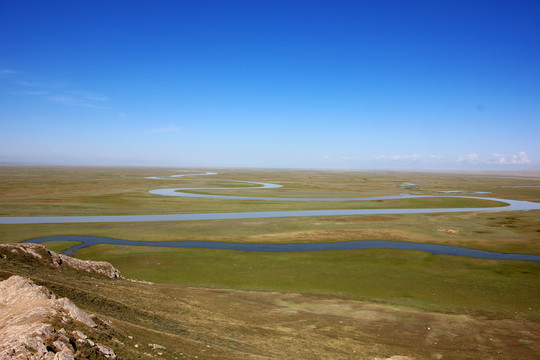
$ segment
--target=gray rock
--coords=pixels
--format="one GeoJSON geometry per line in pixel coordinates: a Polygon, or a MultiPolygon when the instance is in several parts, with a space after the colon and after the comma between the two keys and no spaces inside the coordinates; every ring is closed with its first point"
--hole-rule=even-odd
{"type": "Polygon", "coordinates": [[[112,279],[123,278],[119,270],[113,267],[110,263],[102,261],[86,261],[74,258],[51,251],[47,250],[42,244],[22,243],[17,243],[15,244],[0,244],[0,255],[5,257],[5,253],[9,252],[20,255],[32,257],[44,264],[51,267],[61,270],[65,268],[71,268],[77,270],[82,270],[90,273],[94,273],[107,276],[112,279]]]}
{"type": "Polygon", "coordinates": [[[107,346],[97,343],[96,342],[96,346],[99,351],[107,358],[115,359],[116,357],[116,355],[113,349],[107,346]]]}
{"type": "MultiPolygon", "coordinates": [[[[51,316],[65,316],[91,327],[97,326],[87,314],[67,298],[57,299],[55,295],[44,287],[37,285],[27,278],[17,276],[13,276],[8,279],[0,282],[0,360],[14,359],[65,360],[74,358],[73,349],[64,329],[57,330],[49,323],[51,316]],[[50,341],[54,339],[49,350],[46,345],[46,341],[50,341]]],[[[111,358],[115,358],[114,350],[102,345],[105,354],[111,358]]],[[[75,331],[76,336],[89,344],[90,340],[81,331],[75,331]]]]}

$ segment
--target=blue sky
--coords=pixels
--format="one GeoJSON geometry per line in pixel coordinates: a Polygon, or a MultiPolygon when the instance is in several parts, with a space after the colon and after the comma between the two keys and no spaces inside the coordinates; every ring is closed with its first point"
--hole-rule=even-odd
{"type": "Polygon", "coordinates": [[[370,1],[194,1],[42,1],[8,0],[0,2],[0,163],[28,163],[106,165],[384,169],[515,169],[540,167],[540,5],[539,1],[427,1],[376,0],[370,1]]]}

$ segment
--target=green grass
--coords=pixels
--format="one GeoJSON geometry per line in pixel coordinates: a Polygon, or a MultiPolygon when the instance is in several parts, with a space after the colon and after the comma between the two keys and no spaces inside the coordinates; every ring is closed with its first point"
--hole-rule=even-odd
{"type": "MultiPolygon", "coordinates": [[[[327,210],[325,209],[370,209],[393,208],[449,208],[456,207],[463,208],[494,207],[505,206],[506,204],[490,200],[458,198],[430,198],[360,201],[323,201],[295,202],[264,200],[237,200],[170,197],[149,194],[123,191],[119,191],[113,194],[102,194],[90,196],[79,196],[61,200],[16,198],[9,200],[4,200],[1,206],[3,216],[57,216],[94,215],[137,215],[160,214],[195,213],[246,212],[261,211],[327,210]]],[[[260,192],[253,196],[264,196],[260,192]]]]}
{"type": "MultiPolygon", "coordinates": [[[[15,274],[27,277],[51,290],[57,297],[68,297],[79,307],[92,314],[99,328],[90,329],[75,321],[63,322],[56,317],[56,329],[65,328],[68,334],[73,330],[82,330],[91,340],[113,347],[119,359],[146,359],[145,352],[164,359],[251,359],[264,358],[297,359],[299,355],[307,359],[362,359],[387,358],[397,354],[415,359],[433,359],[436,355],[445,359],[536,359],[540,337],[538,309],[534,308],[510,312],[499,303],[492,307],[479,296],[479,300],[487,309],[474,310],[481,305],[456,307],[457,314],[411,309],[411,304],[422,309],[436,307],[423,305],[412,297],[395,297],[396,290],[385,299],[367,302],[314,291],[310,293],[229,290],[222,288],[188,287],[165,284],[151,284],[118,279],[112,280],[95,274],[67,269],[59,270],[30,256],[14,255],[6,249],[0,259],[0,280],[15,274]],[[162,344],[166,349],[152,350],[149,344],[162,344]]],[[[498,264],[504,272],[493,271],[492,263],[441,262],[437,267],[428,263],[427,267],[441,277],[441,269],[453,265],[461,271],[451,276],[457,278],[476,273],[470,286],[477,287],[481,278],[498,280],[495,286],[507,291],[504,276],[514,277],[526,286],[527,275],[516,275],[526,270],[519,264],[498,264]]],[[[303,269],[308,264],[315,269],[321,266],[326,269],[327,256],[321,255],[311,260],[296,258],[271,259],[258,266],[273,266],[278,277],[287,277],[287,263],[294,259],[303,269]]],[[[414,256],[382,257],[390,269],[400,262],[410,267],[414,277],[421,278],[414,266],[429,259],[414,256]]],[[[200,263],[198,271],[210,266],[219,257],[206,253],[201,257],[196,254],[182,257],[191,264],[200,263]]],[[[394,277],[384,281],[374,269],[369,272],[385,284],[396,279],[399,275],[382,273],[394,277]]],[[[531,287],[529,303],[537,304],[537,288],[531,287]]],[[[234,257],[229,259],[244,267],[255,264],[234,257]]],[[[372,267],[376,260],[361,258],[368,269],[372,267]]],[[[316,283],[305,274],[297,274],[312,286],[316,283]]],[[[342,263],[358,261],[345,256],[342,263]]],[[[150,253],[146,255],[164,259],[158,253],[150,253]]],[[[515,309],[528,305],[518,301],[515,309]]],[[[509,295],[502,294],[505,302],[509,295]]],[[[259,273],[269,270],[257,269],[259,273]]],[[[78,347],[88,357],[88,353],[78,347]]]]}
{"type": "Polygon", "coordinates": [[[78,244],[80,244],[80,242],[66,241],[50,241],[42,244],[48,249],[57,253],[61,253],[62,251],[66,249],[74,246],[78,244]]]}
{"type": "Polygon", "coordinates": [[[523,212],[498,212],[476,213],[390,215],[380,216],[347,216],[229,220],[170,222],[51,224],[0,225],[0,243],[19,242],[41,236],[66,235],[89,235],[111,237],[128,240],[157,241],[198,240],[248,242],[288,243],[297,242],[325,242],[359,240],[388,240],[433,243],[460,246],[485,250],[510,253],[540,254],[540,225],[538,221],[540,211],[525,211],[523,212]],[[446,228],[456,231],[456,233],[443,232],[446,228]]]}
{"type": "Polygon", "coordinates": [[[360,299],[425,310],[461,313],[480,313],[492,316],[509,316],[515,311],[525,312],[540,311],[540,290],[538,283],[540,264],[532,262],[485,260],[462,257],[436,256],[416,251],[370,249],[366,250],[336,251],[292,253],[251,253],[235,251],[191,249],[178,249],[100,245],[80,250],[76,256],[85,259],[110,261],[128,277],[152,282],[183,285],[270,291],[298,291],[312,294],[327,295],[333,294],[345,298],[360,299]]]}
{"type": "Polygon", "coordinates": [[[404,190],[400,185],[407,180],[426,185],[418,185],[421,191],[431,195],[438,190],[458,189],[471,191],[486,190],[493,191],[486,196],[540,201],[540,188],[504,188],[500,186],[533,184],[534,179],[515,177],[509,179],[497,177],[450,174],[396,173],[374,172],[271,171],[265,170],[223,170],[217,175],[180,178],[176,180],[148,180],[145,176],[167,176],[175,173],[175,169],[112,168],[12,167],[4,166],[0,169],[0,216],[95,215],[197,213],[222,212],[334,209],[349,208],[353,209],[370,208],[481,207],[499,206],[500,204],[483,200],[450,198],[355,202],[297,202],[215,199],[171,197],[148,194],[149,190],[159,188],[190,187],[198,188],[222,186],[224,190],[211,190],[214,194],[265,197],[368,197],[400,194],[404,190]],[[219,179],[271,182],[285,185],[276,189],[235,189],[239,184],[243,187],[245,183],[224,182],[219,179]]]}
{"type": "MultiPolygon", "coordinates": [[[[127,345],[118,352],[123,358],[137,358],[143,351],[155,354],[146,344],[157,343],[167,346],[165,358],[293,358],[302,353],[307,358],[385,358],[400,354],[416,358],[474,359],[481,358],[513,359],[532,358],[539,353],[540,335],[540,263],[493,260],[431,255],[423,252],[378,249],[274,254],[214,250],[131,247],[100,245],[78,251],[77,258],[111,261],[127,277],[158,283],[146,284],[122,280],[114,281],[85,273],[47,269],[31,261],[8,255],[0,261],[0,279],[15,273],[30,277],[114,325],[95,337],[113,335],[127,345]]],[[[204,199],[149,195],[148,189],[222,187],[218,190],[194,190],[213,194],[270,197],[362,197],[396,195],[408,190],[431,195],[443,190],[490,191],[483,196],[540,202],[540,188],[508,188],[540,184],[540,174],[531,172],[497,174],[274,170],[220,169],[218,175],[179,178],[175,180],[147,180],[145,176],[171,176],[177,169],[36,167],[2,166],[0,170],[0,216],[155,214],[329,209],[487,207],[501,204],[481,199],[435,198],[358,202],[292,202],[204,199]],[[250,185],[220,180],[238,180],[277,183],[285,186],[277,189],[236,189],[250,185]],[[415,183],[406,190],[401,185],[405,182],[415,183]]],[[[140,223],[99,223],[0,225],[0,243],[19,242],[35,237],[58,235],[90,235],[149,241],[195,240],[280,243],[362,240],[390,240],[445,244],[501,252],[540,254],[540,211],[351,216],[140,223]]],[[[50,242],[46,246],[58,252],[74,243],[50,242]]]]}
{"type": "MultiPolygon", "coordinates": [[[[485,196],[540,201],[540,189],[506,187],[536,185],[540,179],[537,175],[443,174],[435,173],[269,170],[218,170],[220,174],[167,181],[143,179],[147,176],[167,176],[175,173],[175,169],[105,168],[59,168],[3,167],[0,173],[0,212],[4,215],[88,215],[268,211],[314,209],[489,207],[501,204],[487,200],[454,197],[342,202],[296,202],[205,199],[157,196],[147,192],[154,188],[191,187],[224,187],[208,192],[229,195],[292,197],[338,197],[396,195],[404,191],[402,184],[411,181],[420,192],[432,194],[442,190],[491,191],[485,196]],[[222,181],[226,179],[277,183],[285,186],[277,189],[234,189],[247,184],[222,181]]],[[[135,275],[146,274],[155,281],[186,284],[199,284],[237,288],[258,288],[336,294],[388,301],[395,298],[404,303],[408,298],[415,306],[434,305],[458,309],[461,303],[480,309],[493,303],[504,307],[514,302],[504,296],[495,297],[496,291],[491,285],[504,278],[497,271],[505,272],[512,262],[489,262],[491,271],[480,270],[484,260],[448,259],[410,252],[389,259],[386,252],[337,252],[313,254],[254,254],[172,249],[160,252],[156,249],[144,250],[162,263],[145,266],[143,260],[152,258],[141,254],[140,248],[126,248],[117,254],[108,247],[94,247],[81,251],[80,256],[111,261],[135,275]],[[426,291],[443,286],[444,299],[431,299],[426,291]],[[460,278],[455,275],[468,266],[478,266],[460,278]],[[480,300],[482,291],[491,294],[488,300],[480,300]],[[380,291],[381,283],[394,290],[380,291]],[[231,262],[245,265],[240,268],[229,266],[231,262]],[[471,283],[471,288],[459,284],[471,283]],[[401,284],[411,288],[407,292],[401,284]]],[[[150,241],[197,240],[282,243],[363,240],[390,240],[446,244],[493,251],[540,254],[540,211],[501,212],[355,216],[137,223],[0,225],[0,242],[17,242],[40,236],[65,235],[90,235],[150,241]]],[[[509,294],[521,299],[515,303],[526,303],[524,289],[538,289],[538,283],[516,271],[508,279],[516,279],[514,288],[505,283],[509,294]]],[[[52,244],[60,251],[67,244],[52,244]]]]}

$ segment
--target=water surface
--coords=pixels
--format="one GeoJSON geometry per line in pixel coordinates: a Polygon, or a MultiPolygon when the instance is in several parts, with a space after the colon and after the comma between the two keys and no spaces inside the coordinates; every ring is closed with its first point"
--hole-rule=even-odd
{"type": "MultiPolygon", "coordinates": [[[[156,195],[222,199],[273,201],[363,201],[399,199],[425,198],[432,197],[452,197],[490,200],[505,203],[504,206],[473,208],[425,208],[403,209],[359,209],[323,210],[251,212],[211,213],[189,214],[141,215],[83,216],[41,216],[37,217],[19,216],[0,216],[0,224],[23,224],[54,223],[139,222],[164,221],[220,220],[289,217],[327,216],[366,215],[407,214],[464,212],[540,210],[540,203],[495,198],[466,196],[428,195],[420,195],[404,194],[392,196],[369,197],[331,198],[296,198],[262,197],[231,196],[185,193],[186,190],[221,190],[225,188],[169,188],[149,190],[149,192],[156,195]]],[[[232,180],[218,180],[225,181],[243,182],[258,185],[258,187],[235,188],[235,190],[244,189],[258,189],[279,188],[283,185],[260,182],[232,180]]],[[[168,178],[149,177],[149,179],[167,180],[171,178],[198,175],[214,175],[218,173],[207,172],[203,174],[191,174],[173,175],[168,178]]]]}
{"type": "Polygon", "coordinates": [[[82,248],[100,244],[178,248],[189,248],[223,250],[231,250],[251,252],[296,252],[342,250],[377,249],[390,249],[413,250],[428,252],[434,255],[440,255],[463,256],[487,259],[522,260],[527,261],[540,261],[540,255],[516,254],[507,254],[454,246],[408,242],[386,241],[354,241],[323,243],[296,243],[280,244],[223,242],[211,241],[174,241],[158,242],[123,240],[105,237],[87,236],[52,236],[37,238],[25,241],[31,243],[42,243],[52,241],[71,241],[81,243],[62,251],[63,254],[72,255],[82,248]]]}

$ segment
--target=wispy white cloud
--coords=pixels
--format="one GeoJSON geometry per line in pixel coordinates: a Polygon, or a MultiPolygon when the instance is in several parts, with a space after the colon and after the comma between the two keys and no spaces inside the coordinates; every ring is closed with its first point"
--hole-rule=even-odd
{"type": "Polygon", "coordinates": [[[488,162],[492,164],[499,164],[503,165],[510,164],[527,164],[531,163],[531,162],[527,155],[524,151],[521,151],[517,154],[513,154],[507,155],[495,153],[492,158],[488,162]]]}
{"type": "Polygon", "coordinates": [[[416,161],[421,159],[420,155],[416,154],[411,154],[413,155],[407,154],[396,154],[398,155],[394,155],[392,158],[393,161],[416,161]]]}
{"type": "Polygon", "coordinates": [[[356,156],[343,156],[342,155],[341,160],[346,161],[359,161],[360,159],[360,157],[356,156]]]}
{"type": "Polygon", "coordinates": [[[7,77],[13,75],[17,73],[17,71],[10,69],[0,69],[0,77],[7,77]]]}
{"type": "Polygon", "coordinates": [[[68,89],[74,87],[75,87],[75,85],[69,82],[62,81],[56,82],[52,82],[44,83],[28,81],[16,81],[15,84],[20,86],[27,87],[41,88],[45,90],[56,91],[58,91],[62,89],[68,89]]]}
{"type": "Polygon", "coordinates": [[[47,95],[51,94],[47,91],[41,91],[37,90],[39,91],[23,91],[22,94],[26,95],[39,96],[47,95]]]}
{"type": "Polygon", "coordinates": [[[515,154],[505,154],[495,153],[490,157],[480,155],[476,153],[471,153],[460,155],[452,159],[447,156],[436,154],[422,156],[418,154],[404,154],[388,155],[382,154],[371,157],[371,160],[378,163],[399,166],[410,165],[434,166],[438,167],[443,166],[454,167],[458,166],[469,167],[491,167],[499,165],[521,165],[532,164],[531,160],[523,150],[515,154]]]}
{"type": "Polygon", "coordinates": [[[87,97],[80,97],[69,95],[54,95],[49,97],[48,95],[47,100],[54,103],[72,106],[92,108],[106,108],[104,106],[99,103],[106,100],[94,100],[87,97]]]}
{"type": "Polygon", "coordinates": [[[38,83],[23,81],[16,81],[15,84],[26,87],[46,87],[45,85],[38,83]]]}
{"type": "Polygon", "coordinates": [[[370,156],[361,156],[351,155],[335,156],[325,155],[318,157],[322,164],[331,164],[345,166],[370,166],[376,168],[411,168],[442,169],[446,168],[451,169],[468,169],[472,168],[479,169],[490,169],[507,167],[512,166],[522,166],[534,163],[523,150],[518,153],[510,155],[495,153],[491,156],[487,156],[476,153],[470,153],[461,155],[451,156],[447,154],[439,154],[435,153],[429,154],[408,153],[394,154],[381,154],[370,156]]]}
{"type": "Polygon", "coordinates": [[[63,95],[55,95],[53,96],[49,96],[47,99],[52,102],[60,103],[68,105],[73,105],[73,104],[75,100],[71,97],[63,95]]]}
{"type": "Polygon", "coordinates": [[[67,91],[57,95],[49,96],[47,98],[49,101],[66,105],[93,108],[105,108],[104,103],[110,99],[103,94],[95,93],[84,91],[73,90],[71,91],[67,91]]]}
{"type": "Polygon", "coordinates": [[[525,151],[521,151],[517,154],[506,154],[494,153],[489,159],[481,157],[477,154],[473,153],[465,155],[460,155],[457,159],[457,163],[482,164],[505,165],[510,165],[515,164],[517,165],[530,164],[531,162],[527,155],[525,151]]]}
{"type": "MultiPolygon", "coordinates": [[[[91,108],[107,108],[104,103],[110,100],[109,97],[103,94],[76,89],[75,85],[71,83],[62,81],[56,82],[49,82],[45,83],[14,79],[14,84],[25,89],[17,93],[21,94],[33,96],[41,96],[46,100],[52,103],[73,106],[91,108]]],[[[0,69],[0,76],[7,74],[16,74],[16,71],[5,69],[0,69]]]]}
{"type": "Polygon", "coordinates": [[[153,133],[164,133],[173,132],[177,132],[181,130],[181,128],[176,126],[171,125],[163,128],[154,129],[149,132],[153,133]]]}
{"type": "Polygon", "coordinates": [[[482,162],[479,155],[475,153],[472,153],[464,155],[459,155],[457,159],[457,162],[460,163],[478,163],[482,162]]]}
{"type": "Polygon", "coordinates": [[[381,154],[373,157],[373,161],[374,160],[382,162],[415,162],[421,160],[421,156],[418,154],[405,154],[387,155],[381,154]]]}
{"type": "Polygon", "coordinates": [[[110,99],[105,95],[99,93],[95,93],[84,91],[69,91],[68,94],[75,96],[83,100],[87,101],[98,102],[109,101],[110,99]]]}

